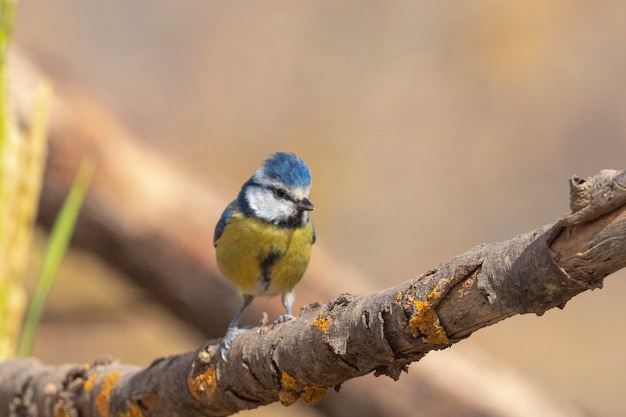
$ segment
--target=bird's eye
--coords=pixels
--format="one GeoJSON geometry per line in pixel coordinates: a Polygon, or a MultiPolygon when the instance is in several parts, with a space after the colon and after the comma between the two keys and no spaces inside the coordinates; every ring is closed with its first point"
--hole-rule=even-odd
{"type": "Polygon", "coordinates": [[[283,198],[286,196],[286,192],[282,189],[275,188],[274,190],[273,188],[274,195],[278,198],[283,198]]]}

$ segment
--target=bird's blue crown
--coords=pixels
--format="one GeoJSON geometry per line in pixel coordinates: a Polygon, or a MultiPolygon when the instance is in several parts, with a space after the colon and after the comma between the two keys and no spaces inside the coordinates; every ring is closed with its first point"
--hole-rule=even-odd
{"type": "Polygon", "coordinates": [[[311,175],[310,170],[305,162],[292,153],[279,152],[274,154],[264,162],[263,170],[267,178],[273,181],[282,183],[289,187],[311,187],[311,175]]]}

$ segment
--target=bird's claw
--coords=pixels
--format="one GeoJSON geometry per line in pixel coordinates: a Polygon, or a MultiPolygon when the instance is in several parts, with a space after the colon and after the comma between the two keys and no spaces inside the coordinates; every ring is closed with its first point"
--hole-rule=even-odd
{"type": "Polygon", "coordinates": [[[294,316],[290,314],[286,314],[279,316],[274,322],[274,324],[284,323],[285,322],[290,321],[294,319],[294,316]]]}
{"type": "MultiPolygon", "coordinates": [[[[229,349],[232,342],[239,334],[243,333],[251,328],[251,326],[247,326],[243,327],[232,327],[228,328],[226,335],[222,339],[219,347],[220,355],[225,362],[227,362],[226,355],[229,349]]],[[[274,324],[277,324],[293,320],[294,316],[290,314],[285,314],[278,317],[274,322],[274,324]]]]}
{"type": "Polygon", "coordinates": [[[233,327],[228,329],[226,335],[222,339],[219,347],[220,355],[225,362],[227,363],[226,354],[229,349],[232,342],[239,334],[243,333],[251,328],[249,325],[245,327],[233,327]]]}

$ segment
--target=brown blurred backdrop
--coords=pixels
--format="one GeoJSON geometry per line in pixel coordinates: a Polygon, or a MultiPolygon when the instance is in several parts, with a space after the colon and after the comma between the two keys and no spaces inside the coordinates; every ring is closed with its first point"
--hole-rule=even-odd
{"type": "MultiPolygon", "coordinates": [[[[314,215],[321,249],[378,279],[380,288],[412,277],[480,243],[507,239],[546,224],[568,211],[567,179],[572,175],[589,176],[604,168],[626,169],[626,3],[618,0],[591,2],[547,1],[392,1],[216,2],[203,0],[78,2],[67,0],[44,2],[19,1],[15,39],[27,55],[61,79],[77,84],[108,105],[133,130],[227,198],[234,197],[241,184],[272,151],[296,151],[312,168],[314,215]]],[[[625,319],[626,272],[607,278],[604,289],[579,295],[563,311],[551,310],[544,317],[518,316],[483,330],[451,349],[462,352],[480,348],[555,395],[572,400],[599,416],[626,415],[622,394],[626,386],[625,319]]],[[[72,253],[73,267],[65,265],[45,318],[35,354],[50,363],[89,360],[97,353],[110,353],[124,361],[146,364],[155,356],[194,348],[203,337],[165,314],[156,328],[145,328],[139,339],[135,328],[159,309],[88,255],[72,253]],[[99,335],[98,346],[86,344],[68,349],[63,336],[77,329],[99,335]],[[88,321],[81,313],[87,294],[100,294],[88,321]],[[100,272],[77,277],[68,270],[85,264],[100,272]],[[171,346],[161,343],[176,334],[171,346]],[[142,347],[154,344],[152,353],[142,347]]],[[[363,290],[337,282],[337,294],[363,290]]],[[[427,361],[446,361],[446,351],[428,356],[427,361]]],[[[207,256],[214,256],[211,242],[207,242],[207,256]]]]}

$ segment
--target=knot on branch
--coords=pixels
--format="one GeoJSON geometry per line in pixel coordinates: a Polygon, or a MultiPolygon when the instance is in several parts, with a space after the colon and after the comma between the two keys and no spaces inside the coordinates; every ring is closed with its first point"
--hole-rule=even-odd
{"type": "Polygon", "coordinates": [[[626,203],[626,171],[620,171],[608,169],[601,171],[596,175],[586,179],[574,176],[570,180],[570,206],[572,213],[566,216],[558,222],[557,226],[561,228],[591,221],[616,209],[626,203]]]}

